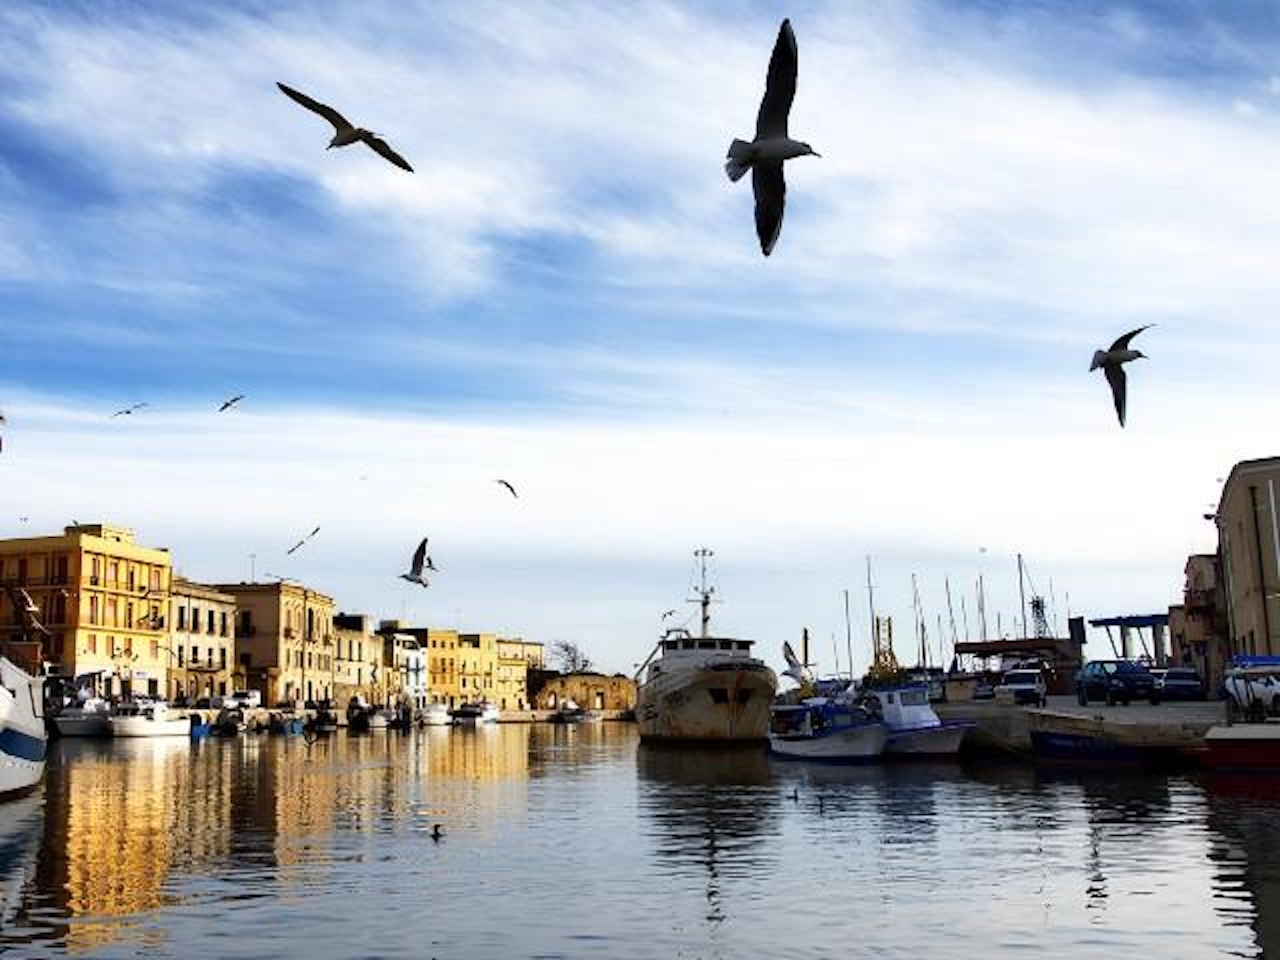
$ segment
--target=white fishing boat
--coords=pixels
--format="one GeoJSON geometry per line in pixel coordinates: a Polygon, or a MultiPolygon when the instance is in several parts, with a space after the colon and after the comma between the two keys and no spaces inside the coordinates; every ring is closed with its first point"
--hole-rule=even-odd
{"type": "Polygon", "coordinates": [[[701,604],[701,634],[695,638],[683,629],[667,630],[638,673],[636,716],[641,740],[761,742],[768,737],[770,705],[777,688],[777,679],[772,669],[751,655],[752,641],[710,636],[709,608],[715,588],[707,586],[706,561],[713,553],[704,547],[695,552],[701,567],[699,596],[690,601],[701,604]]]}
{"type": "Polygon", "coordinates": [[[168,705],[162,701],[139,700],[119,705],[110,720],[112,737],[151,737],[174,736],[189,737],[191,726],[186,713],[179,715],[170,712],[168,705]]]}
{"type": "Polygon", "coordinates": [[[798,704],[772,706],[769,739],[771,752],[782,757],[830,762],[867,762],[876,760],[885,748],[888,738],[888,727],[860,705],[824,697],[805,698],[798,704]]]}
{"type": "Polygon", "coordinates": [[[436,701],[426,705],[421,712],[421,723],[425,726],[447,726],[453,723],[447,704],[436,701]]]}
{"type": "Polygon", "coordinates": [[[885,747],[886,754],[939,756],[957,754],[967,731],[975,726],[975,722],[963,720],[942,721],[930,705],[927,685],[922,683],[881,688],[864,692],[862,702],[881,718],[888,729],[888,737],[885,747]]]}
{"type": "Polygon", "coordinates": [[[32,675],[5,656],[0,656],[0,800],[14,798],[31,790],[39,783],[44,771],[47,741],[44,713],[44,677],[42,671],[32,675]]]}
{"type": "Polygon", "coordinates": [[[112,737],[110,719],[112,712],[111,705],[105,700],[97,697],[90,697],[71,706],[64,707],[53,719],[59,735],[65,737],[112,737]]]}
{"type": "Polygon", "coordinates": [[[473,724],[496,723],[499,718],[499,710],[496,705],[486,701],[475,703],[464,703],[450,711],[450,715],[456,724],[473,724]]]}

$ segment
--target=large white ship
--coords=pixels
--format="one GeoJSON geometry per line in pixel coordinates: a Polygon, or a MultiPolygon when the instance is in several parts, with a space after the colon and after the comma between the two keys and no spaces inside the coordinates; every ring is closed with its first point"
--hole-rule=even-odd
{"type": "Polygon", "coordinates": [[[636,714],[641,739],[647,741],[764,741],[768,734],[771,703],[777,688],[777,676],[764,662],[751,656],[752,641],[710,635],[709,607],[716,588],[707,586],[706,561],[713,551],[703,548],[695,552],[701,570],[698,597],[691,600],[701,605],[701,632],[696,638],[684,629],[667,630],[640,670],[636,714]]]}

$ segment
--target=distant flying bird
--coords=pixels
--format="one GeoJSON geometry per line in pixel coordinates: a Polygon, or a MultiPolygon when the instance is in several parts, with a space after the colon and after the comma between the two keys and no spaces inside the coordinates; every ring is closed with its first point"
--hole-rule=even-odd
{"type": "Polygon", "coordinates": [[[335,133],[327,148],[343,147],[361,141],[391,163],[408,172],[413,172],[413,168],[382,139],[375,133],[355,126],[348,121],[334,108],[319,102],[296,90],[278,81],[277,85],[282,92],[296,102],[329,121],[335,127],[335,133]]]}
{"type": "Polygon", "coordinates": [[[320,529],[319,525],[307,535],[290,548],[286,553],[291,555],[317,534],[320,529]]]}
{"type": "Polygon", "coordinates": [[[769,256],[780,234],[784,212],[786,188],[783,170],[783,161],[806,155],[820,156],[808,144],[791,139],[788,134],[788,117],[795,96],[798,64],[797,42],[789,20],[783,20],[769,64],[766,88],[758,113],[755,139],[750,143],[735,138],[730,145],[725,170],[732,182],[739,180],[748,169],[752,169],[757,233],[763,254],[769,256]]]}
{"type": "Polygon", "coordinates": [[[229,409],[243,399],[244,399],[245,395],[237,395],[223,402],[219,408],[218,412],[223,412],[229,409]]]}
{"type": "MultiPolygon", "coordinates": [[[[5,417],[3,413],[0,413],[0,427],[5,426],[7,422],[5,417]]],[[[4,438],[0,437],[0,451],[4,450],[3,449],[3,439],[4,438]]]]}
{"type": "Polygon", "coordinates": [[[664,620],[677,614],[677,610],[673,609],[669,609],[663,613],[661,619],[664,620]]]}
{"type": "Polygon", "coordinates": [[[141,402],[126,408],[121,409],[112,414],[110,418],[128,415],[132,415],[136,411],[148,406],[149,404],[145,402],[141,402]]]}
{"type": "Polygon", "coordinates": [[[51,632],[39,620],[40,610],[26,590],[20,587],[10,586],[6,588],[10,596],[11,604],[23,615],[28,619],[35,630],[45,636],[51,636],[51,632]]]}
{"type": "Polygon", "coordinates": [[[412,558],[410,572],[399,575],[401,579],[418,584],[424,587],[429,586],[429,582],[424,574],[424,568],[435,570],[434,565],[426,555],[426,551],[429,538],[424,537],[415,551],[412,558]]]}
{"type": "Polygon", "coordinates": [[[1127,333],[1117,339],[1107,351],[1095,351],[1090,369],[1092,371],[1101,367],[1111,388],[1115,407],[1121,427],[1124,427],[1126,415],[1126,375],[1121,364],[1140,358],[1147,358],[1142,352],[1130,349],[1129,344],[1132,338],[1155,324],[1148,324],[1127,333]]]}
{"type": "Polygon", "coordinates": [[[504,479],[498,479],[494,481],[500,485],[504,486],[511,494],[514,498],[518,498],[518,495],[511,483],[504,479]]]}

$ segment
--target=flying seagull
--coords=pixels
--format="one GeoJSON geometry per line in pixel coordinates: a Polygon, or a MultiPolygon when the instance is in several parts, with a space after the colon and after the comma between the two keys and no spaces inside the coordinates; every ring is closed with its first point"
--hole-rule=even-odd
{"type": "Polygon", "coordinates": [[[791,677],[801,684],[812,682],[812,673],[808,666],[799,661],[789,643],[784,640],[783,653],[788,665],[788,669],[783,671],[783,675],[791,677]]]}
{"type": "Polygon", "coordinates": [[[415,551],[411,561],[411,568],[409,572],[401,574],[400,578],[410,582],[417,583],[424,587],[430,586],[424,572],[424,568],[434,570],[436,569],[430,558],[426,554],[427,547],[429,538],[424,537],[415,551]]]}
{"type": "Polygon", "coordinates": [[[219,408],[218,412],[223,412],[229,409],[240,401],[244,399],[245,395],[237,395],[223,402],[219,408]]]}
{"type": "Polygon", "coordinates": [[[673,609],[669,609],[663,613],[661,619],[665,621],[668,618],[677,615],[677,610],[673,609]]]}
{"type": "Polygon", "coordinates": [[[1126,406],[1126,375],[1121,365],[1137,358],[1147,358],[1142,352],[1130,349],[1129,344],[1133,337],[1154,324],[1148,324],[1127,333],[1117,339],[1107,351],[1095,351],[1089,371],[1102,368],[1112,390],[1115,407],[1121,427],[1125,426],[1126,406]]]}
{"type": "Polygon", "coordinates": [[[514,498],[518,498],[518,495],[511,483],[504,479],[497,479],[495,482],[505,487],[511,494],[514,498]]]}
{"type": "Polygon", "coordinates": [[[786,188],[783,170],[783,161],[806,155],[819,156],[808,144],[791,139],[788,134],[788,117],[796,90],[798,53],[795,36],[789,20],[783,20],[769,64],[766,88],[758,113],[755,139],[750,143],[735,138],[730,145],[725,169],[731,181],[737,182],[750,168],[753,175],[756,227],[763,254],[769,256],[778,238],[782,226],[786,188]]]}
{"type": "Polygon", "coordinates": [[[286,553],[291,555],[319,532],[320,528],[318,525],[307,535],[290,548],[286,553]]]}
{"type": "Polygon", "coordinates": [[[394,165],[408,172],[413,172],[413,168],[382,139],[375,133],[353,125],[336,110],[278,81],[277,85],[282,92],[296,102],[329,121],[335,127],[335,133],[327,148],[343,147],[361,141],[394,165]]]}
{"type": "Polygon", "coordinates": [[[113,418],[121,416],[131,415],[136,411],[149,406],[145,401],[119,410],[112,414],[110,418],[113,418]]]}

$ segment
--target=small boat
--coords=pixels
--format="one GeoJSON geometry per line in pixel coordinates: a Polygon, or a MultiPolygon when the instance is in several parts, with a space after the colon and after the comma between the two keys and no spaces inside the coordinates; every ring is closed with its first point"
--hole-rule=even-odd
{"type": "Polygon", "coordinates": [[[53,721],[59,735],[65,737],[111,737],[110,717],[112,713],[111,705],[105,700],[94,696],[73,705],[65,707],[53,717],[53,721]]]}
{"type": "Polygon", "coordinates": [[[942,721],[930,705],[927,684],[917,683],[881,688],[864,692],[862,698],[872,712],[878,714],[888,729],[888,738],[884,749],[886,754],[928,756],[954,755],[958,753],[965,734],[976,725],[973,721],[961,720],[942,721]]]}
{"type": "Polygon", "coordinates": [[[243,711],[237,708],[229,708],[224,706],[219,712],[211,725],[211,734],[216,736],[227,737],[237,736],[246,729],[246,724],[243,711]]]}
{"type": "Polygon", "coordinates": [[[825,697],[812,697],[793,705],[781,704],[772,707],[769,740],[771,752],[782,757],[833,762],[867,762],[876,760],[885,748],[889,735],[887,726],[863,705],[825,697]]]}
{"type": "Polygon", "coordinates": [[[44,772],[47,743],[47,735],[44,714],[44,677],[41,671],[31,675],[7,657],[0,655],[0,799],[10,799],[28,792],[38,784],[44,772]]]}
{"type": "Polygon", "coordinates": [[[214,723],[203,720],[201,714],[193,712],[189,716],[189,736],[192,741],[202,740],[210,736],[213,731],[214,723]]]}
{"type": "Polygon", "coordinates": [[[559,708],[548,717],[548,722],[562,724],[575,724],[583,722],[587,712],[572,699],[566,699],[561,704],[559,708]]]}
{"type": "Polygon", "coordinates": [[[187,716],[172,716],[168,706],[164,701],[139,700],[119,705],[109,720],[113,737],[130,737],[189,736],[191,727],[187,716]]]}
{"type": "Polygon", "coordinates": [[[1280,721],[1268,720],[1262,722],[1248,723],[1237,723],[1212,727],[1204,735],[1204,763],[1213,770],[1258,773],[1280,773],[1280,721]]]}
{"type": "Polygon", "coordinates": [[[302,734],[304,730],[304,721],[301,717],[272,714],[269,719],[268,726],[268,732],[272,734],[291,736],[297,736],[302,734]]]}
{"type": "Polygon", "coordinates": [[[368,729],[373,730],[386,730],[390,728],[394,716],[390,711],[383,709],[377,709],[367,714],[368,729]]]}
{"type": "Polygon", "coordinates": [[[476,703],[464,703],[450,711],[450,715],[456,724],[473,724],[496,723],[499,717],[499,710],[495,705],[486,701],[476,703]]]}
{"type": "Polygon", "coordinates": [[[451,725],[453,721],[448,708],[443,702],[432,702],[421,710],[420,721],[423,726],[446,726],[451,725]]]}

